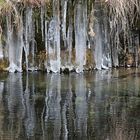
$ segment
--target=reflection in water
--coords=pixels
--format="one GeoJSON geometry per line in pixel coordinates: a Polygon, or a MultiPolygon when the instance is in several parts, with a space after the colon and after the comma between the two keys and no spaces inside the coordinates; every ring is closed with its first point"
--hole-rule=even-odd
{"type": "Polygon", "coordinates": [[[22,78],[20,73],[14,75],[13,74],[9,74],[9,75],[4,83],[4,89],[2,95],[2,99],[0,105],[1,103],[1,120],[2,118],[1,123],[1,131],[0,133],[1,139],[7,138],[8,139],[16,139],[22,133],[23,129],[22,125],[21,125],[23,121],[22,118],[24,117],[24,113],[23,96],[23,91],[22,82],[22,78]]]}
{"type": "Polygon", "coordinates": [[[34,79],[33,79],[31,84],[30,85],[29,87],[29,82],[28,73],[26,76],[26,81],[24,93],[23,98],[24,96],[24,103],[25,111],[24,122],[25,132],[28,138],[29,137],[34,135],[35,123],[35,108],[34,103],[35,105],[33,97],[34,93],[35,95],[34,90],[34,79]]]}
{"type": "Polygon", "coordinates": [[[61,93],[60,95],[61,89],[61,85],[60,76],[50,75],[50,78],[49,76],[46,92],[46,100],[45,98],[46,106],[45,123],[46,131],[50,132],[47,135],[46,133],[47,137],[46,139],[56,139],[56,140],[60,137],[61,121],[60,111],[61,107],[60,109],[61,93]]]}
{"type": "Polygon", "coordinates": [[[76,120],[76,125],[77,137],[80,139],[86,139],[87,137],[87,132],[86,134],[87,130],[87,98],[86,100],[87,95],[86,82],[83,76],[84,75],[78,75],[75,80],[75,92],[76,96],[75,107],[76,118],[75,122],[76,120]]]}
{"type": "Polygon", "coordinates": [[[139,89],[140,81],[140,75],[138,70],[134,70],[128,69],[129,70],[119,69],[121,70],[104,71],[100,71],[92,73],[63,75],[55,74],[29,73],[26,75],[20,73],[12,74],[4,74],[3,78],[0,75],[0,140],[16,140],[14,139],[23,140],[29,139],[34,140],[74,140],[112,140],[136,140],[140,139],[140,110],[139,112],[140,104],[140,87],[139,89]]]}

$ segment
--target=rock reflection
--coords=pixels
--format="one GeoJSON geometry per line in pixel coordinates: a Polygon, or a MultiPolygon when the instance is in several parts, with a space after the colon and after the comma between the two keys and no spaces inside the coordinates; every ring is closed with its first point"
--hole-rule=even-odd
{"type": "Polygon", "coordinates": [[[139,87],[140,79],[136,71],[134,76],[130,70],[124,72],[116,69],[112,71],[100,71],[93,73],[74,75],[76,74],[65,75],[53,74],[29,73],[25,75],[20,73],[12,74],[8,74],[5,80],[0,80],[0,139],[14,140],[16,139],[23,140],[27,139],[40,140],[83,140],[93,140],[91,139],[100,140],[138,140],[140,137],[140,119],[139,117],[140,113],[139,109],[140,105],[140,89],[139,87]],[[121,74],[121,78],[117,78],[120,76],[121,74]]]}

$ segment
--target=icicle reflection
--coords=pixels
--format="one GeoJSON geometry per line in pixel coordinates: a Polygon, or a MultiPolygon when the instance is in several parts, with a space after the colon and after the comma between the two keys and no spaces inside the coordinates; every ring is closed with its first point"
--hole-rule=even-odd
{"type": "Polygon", "coordinates": [[[33,71],[40,70],[49,72],[60,73],[61,71],[66,72],[70,72],[74,71],[78,73],[95,69],[101,70],[103,69],[108,70],[112,67],[117,67],[124,66],[131,67],[133,66],[138,67],[140,58],[139,52],[140,37],[139,16],[140,18],[139,9],[139,0],[129,0],[129,2],[116,0],[111,1],[107,0],[35,0],[22,0],[18,1],[8,0],[1,6],[0,37],[0,69],[12,72],[33,71]]]}
{"type": "Polygon", "coordinates": [[[20,73],[0,75],[0,138],[9,140],[16,139],[41,139],[56,140],[60,139],[65,140],[71,139],[82,140],[95,139],[99,140],[106,139],[116,140],[122,139],[124,140],[139,139],[139,105],[140,103],[139,98],[140,94],[139,84],[140,82],[138,70],[134,70],[128,69],[127,71],[123,69],[119,70],[110,71],[98,71],[95,73],[81,74],[77,75],[73,74],[68,75],[50,74],[45,75],[41,73],[34,73],[22,74],[20,73]]]}

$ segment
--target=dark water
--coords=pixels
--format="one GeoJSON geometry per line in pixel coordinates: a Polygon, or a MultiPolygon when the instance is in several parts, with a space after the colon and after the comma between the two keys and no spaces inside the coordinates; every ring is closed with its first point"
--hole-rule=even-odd
{"type": "Polygon", "coordinates": [[[140,71],[133,69],[119,69],[121,70],[103,71],[81,74],[73,74],[67,75],[35,73],[22,74],[20,73],[12,74],[0,73],[0,140],[69,140],[136,140],[140,140],[140,71]]]}

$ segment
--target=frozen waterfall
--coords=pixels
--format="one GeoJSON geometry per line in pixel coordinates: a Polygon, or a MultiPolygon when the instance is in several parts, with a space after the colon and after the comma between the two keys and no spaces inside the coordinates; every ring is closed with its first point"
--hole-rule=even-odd
{"type": "Polygon", "coordinates": [[[53,16],[49,24],[48,35],[48,46],[45,47],[49,48],[47,50],[48,55],[47,70],[49,72],[51,71],[55,73],[60,71],[61,62],[60,59],[60,16],[59,11],[60,13],[59,5],[59,1],[57,0],[53,0],[53,16]]]}
{"type": "Polygon", "coordinates": [[[83,71],[84,69],[84,67],[83,67],[86,63],[86,49],[87,33],[87,9],[86,4],[87,6],[87,2],[88,1],[84,0],[82,2],[77,4],[75,10],[75,42],[76,58],[76,72],[78,73],[83,71]]]}
{"type": "Polygon", "coordinates": [[[8,53],[9,63],[9,67],[7,68],[9,72],[16,72],[14,71],[22,72],[22,53],[24,44],[23,43],[23,24],[21,19],[20,24],[20,28],[17,33],[16,31],[15,31],[13,26],[11,22],[11,16],[10,14],[7,18],[7,41],[8,53]]]}
{"type": "Polygon", "coordinates": [[[97,0],[95,1],[94,10],[95,8],[94,14],[95,18],[96,18],[94,23],[95,39],[95,55],[94,53],[95,58],[95,62],[96,66],[95,68],[99,70],[104,69],[109,69],[107,68],[111,67],[110,48],[109,50],[108,42],[109,44],[109,39],[107,35],[108,27],[108,25],[106,21],[107,21],[107,18],[103,10],[102,3],[97,0]]]}
{"type": "MultiPolygon", "coordinates": [[[[96,1],[86,0],[43,0],[34,2],[33,1],[22,3],[24,1],[9,1],[11,6],[11,11],[7,11],[2,17],[2,19],[0,22],[0,62],[3,65],[0,65],[0,69],[8,70],[10,72],[16,72],[42,70],[49,72],[57,73],[62,71],[65,72],[75,71],[78,73],[88,70],[98,69],[96,70],[108,69],[112,67],[125,66],[127,65],[127,61],[131,61],[131,65],[139,66],[140,55],[139,48],[140,37],[138,26],[134,27],[130,24],[128,18],[127,20],[128,13],[120,13],[120,15],[115,6],[113,8],[113,4],[115,4],[119,7],[119,3],[115,3],[111,2],[112,5],[108,6],[109,1],[95,0],[96,1]],[[23,10],[21,7],[25,4],[23,10]],[[113,12],[117,14],[119,15],[114,15],[113,12]],[[127,57],[130,56],[131,60],[127,57]],[[120,21],[122,17],[123,21],[120,21]]],[[[133,9],[136,9],[135,5],[133,5],[133,9]]],[[[129,11],[130,7],[125,9],[129,11]]]]}

